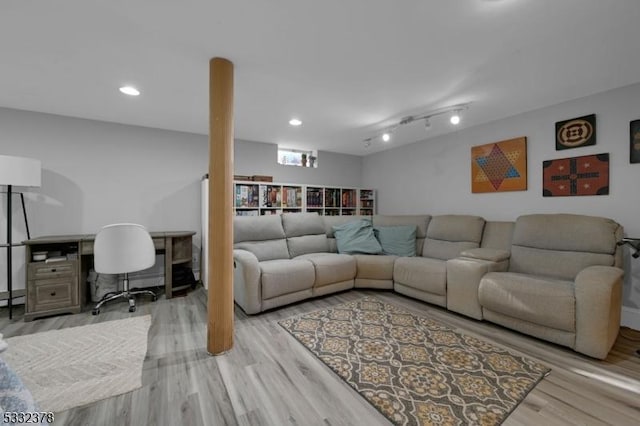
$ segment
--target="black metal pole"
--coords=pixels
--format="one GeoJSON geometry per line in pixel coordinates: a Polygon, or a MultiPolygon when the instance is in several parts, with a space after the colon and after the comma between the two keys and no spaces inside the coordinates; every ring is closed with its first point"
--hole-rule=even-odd
{"type": "Polygon", "coordinates": [[[12,202],[11,198],[12,194],[12,186],[8,184],[7,189],[7,283],[8,295],[9,319],[12,319],[12,249],[12,202]]]}
{"type": "Polygon", "coordinates": [[[20,195],[22,207],[25,223],[26,231],[27,235],[27,239],[30,239],[30,234],[28,222],[25,205],[24,196],[22,192],[20,192],[20,195]]]}

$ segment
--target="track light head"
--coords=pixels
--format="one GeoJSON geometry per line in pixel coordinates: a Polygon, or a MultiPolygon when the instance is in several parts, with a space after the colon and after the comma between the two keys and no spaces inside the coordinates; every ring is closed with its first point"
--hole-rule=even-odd
{"type": "Polygon", "coordinates": [[[451,124],[456,125],[457,125],[460,123],[460,119],[459,110],[455,110],[457,111],[454,111],[450,118],[450,120],[451,124]]]}

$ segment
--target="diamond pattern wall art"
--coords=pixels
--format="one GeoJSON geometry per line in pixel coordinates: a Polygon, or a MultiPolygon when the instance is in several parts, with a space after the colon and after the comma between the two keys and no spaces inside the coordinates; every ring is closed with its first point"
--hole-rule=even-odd
{"type": "Polygon", "coordinates": [[[602,195],[609,195],[609,153],[591,155],[552,160],[543,161],[543,197],[561,196],[602,195]]]}
{"type": "Polygon", "coordinates": [[[527,190],[527,182],[526,137],[520,137],[504,141],[471,147],[471,181],[472,193],[480,193],[527,190]]]}

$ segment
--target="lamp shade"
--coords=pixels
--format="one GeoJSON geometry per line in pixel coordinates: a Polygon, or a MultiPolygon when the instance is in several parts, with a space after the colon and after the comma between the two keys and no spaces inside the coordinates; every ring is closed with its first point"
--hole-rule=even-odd
{"type": "Polygon", "coordinates": [[[0,155],[0,185],[9,185],[29,187],[41,187],[41,161],[29,158],[13,156],[0,155]]]}

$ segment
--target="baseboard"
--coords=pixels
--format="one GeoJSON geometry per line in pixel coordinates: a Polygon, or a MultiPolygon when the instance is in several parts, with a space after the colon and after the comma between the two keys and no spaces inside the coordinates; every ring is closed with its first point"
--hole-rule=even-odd
{"type": "Polygon", "coordinates": [[[622,312],[621,325],[640,331],[640,309],[623,306],[622,308],[622,312]]]}

